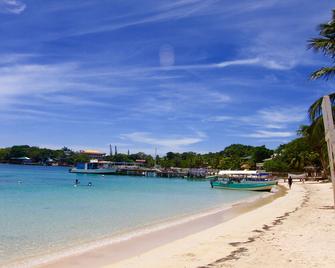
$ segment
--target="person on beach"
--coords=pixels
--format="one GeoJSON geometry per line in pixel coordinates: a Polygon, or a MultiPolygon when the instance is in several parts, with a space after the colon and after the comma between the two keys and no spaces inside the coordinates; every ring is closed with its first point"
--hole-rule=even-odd
{"type": "Polygon", "coordinates": [[[290,188],[291,190],[291,188],[293,181],[291,175],[288,179],[289,190],[290,188]]]}

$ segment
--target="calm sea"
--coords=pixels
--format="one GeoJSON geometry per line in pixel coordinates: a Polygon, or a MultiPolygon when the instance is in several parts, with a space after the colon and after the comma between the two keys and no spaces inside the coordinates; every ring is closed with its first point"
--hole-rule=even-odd
{"type": "Polygon", "coordinates": [[[141,177],[71,174],[66,167],[51,167],[4,165],[0,164],[0,267],[17,261],[52,253],[72,247],[108,238],[114,235],[127,232],[151,224],[177,217],[196,213],[257,195],[257,193],[245,191],[229,191],[211,189],[208,181],[190,181],[182,179],[172,179],[141,177]],[[73,183],[76,179],[80,180],[82,186],[74,187],[73,183]],[[93,187],[84,186],[92,181],[93,187]]]}

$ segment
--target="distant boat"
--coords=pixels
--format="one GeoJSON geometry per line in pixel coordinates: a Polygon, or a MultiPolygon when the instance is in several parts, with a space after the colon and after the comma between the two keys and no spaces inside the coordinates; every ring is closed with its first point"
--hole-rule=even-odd
{"type": "Polygon", "coordinates": [[[220,171],[218,176],[215,178],[211,178],[210,183],[212,188],[218,188],[234,190],[243,190],[264,191],[269,191],[277,184],[277,180],[270,179],[270,175],[271,174],[257,171],[220,171]]]}
{"type": "Polygon", "coordinates": [[[107,163],[98,162],[100,163],[90,162],[88,163],[77,163],[75,167],[70,169],[69,172],[72,173],[91,174],[116,174],[117,170],[116,167],[111,166],[110,164],[106,162],[107,163]]]}

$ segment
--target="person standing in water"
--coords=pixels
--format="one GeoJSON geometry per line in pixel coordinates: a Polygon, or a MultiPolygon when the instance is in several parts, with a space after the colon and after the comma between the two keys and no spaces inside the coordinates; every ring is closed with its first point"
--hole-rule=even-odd
{"type": "Polygon", "coordinates": [[[291,175],[288,179],[289,190],[290,188],[291,190],[291,188],[293,181],[291,175]]]}

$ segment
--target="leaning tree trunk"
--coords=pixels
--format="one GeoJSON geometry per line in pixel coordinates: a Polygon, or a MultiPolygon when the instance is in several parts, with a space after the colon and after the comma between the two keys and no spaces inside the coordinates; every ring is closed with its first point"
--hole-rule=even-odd
{"type": "Polygon", "coordinates": [[[335,132],[333,116],[332,111],[331,104],[329,96],[325,96],[323,97],[322,106],[322,110],[323,118],[325,129],[325,139],[327,143],[329,166],[331,177],[333,185],[334,205],[334,209],[335,207],[335,165],[334,167],[335,159],[335,132]]]}

